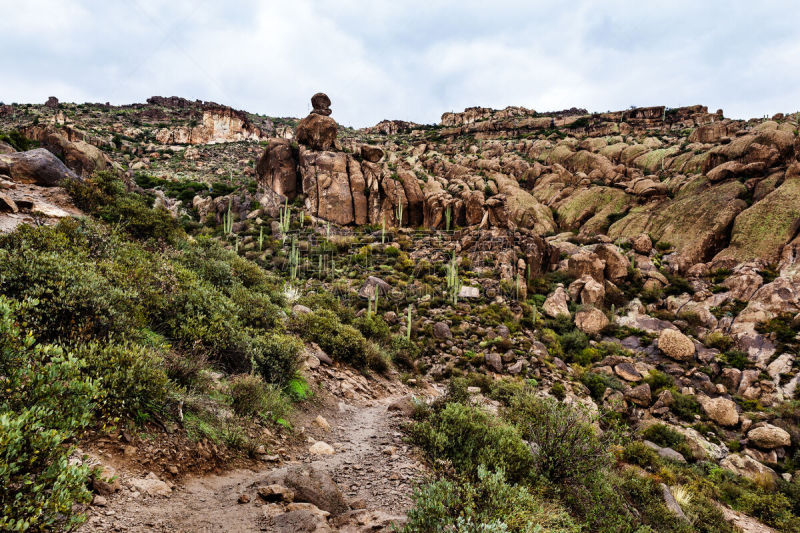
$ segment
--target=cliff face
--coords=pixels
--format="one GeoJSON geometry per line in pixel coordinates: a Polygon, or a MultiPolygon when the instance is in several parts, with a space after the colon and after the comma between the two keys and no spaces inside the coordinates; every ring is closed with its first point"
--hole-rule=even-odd
{"type": "Polygon", "coordinates": [[[195,126],[189,125],[172,128],[163,128],[157,131],[155,135],[156,141],[162,144],[210,144],[253,140],[258,141],[270,137],[270,133],[252,124],[244,113],[224,106],[209,106],[202,110],[202,119],[199,125],[195,126]]]}

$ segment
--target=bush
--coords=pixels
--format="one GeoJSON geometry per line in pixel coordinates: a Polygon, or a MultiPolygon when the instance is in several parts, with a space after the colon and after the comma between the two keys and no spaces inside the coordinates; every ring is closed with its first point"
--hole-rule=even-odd
{"type": "Polygon", "coordinates": [[[728,350],[734,345],[734,340],[730,337],[720,332],[712,332],[707,335],[705,339],[705,345],[710,348],[716,348],[723,352],[728,350]]]}
{"type": "Polygon", "coordinates": [[[365,338],[381,343],[385,343],[390,340],[391,334],[389,327],[383,319],[376,315],[365,315],[353,320],[353,325],[362,333],[365,338]]]}
{"type": "Polygon", "coordinates": [[[654,424],[642,432],[642,437],[647,440],[651,441],[659,446],[672,448],[674,449],[685,443],[685,438],[682,434],[663,424],[654,424]]]}
{"type": "Polygon", "coordinates": [[[420,350],[416,343],[402,335],[394,335],[391,341],[391,356],[395,364],[402,368],[409,370],[414,369],[415,361],[420,356],[420,350]]]}
{"type": "Polygon", "coordinates": [[[169,393],[170,387],[164,368],[163,357],[157,350],[129,342],[109,342],[103,343],[94,342],[74,348],[74,354],[86,362],[85,373],[93,379],[98,388],[96,406],[101,416],[107,418],[115,416],[124,415],[140,418],[151,412],[161,411],[169,393]]]}
{"type": "Polygon", "coordinates": [[[89,472],[87,467],[74,465],[67,460],[74,449],[68,445],[90,421],[91,399],[95,391],[94,385],[82,372],[82,362],[57,347],[36,344],[32,335],[22,333],[12,317],[21,310],[20,305],[0,296],[0,379],[4,393],[0,398],[0,531],[15,531],[69,529],[83,519],[74,513],[74,502],[89,502],[90,496],[85,487],[89,472]]]}
{"type": "Polygon", "coordinates": [[[670,408],[679,418],[689,421],[693,421],[696,414],[699,414],[700,410],[700,404],[694,396],[673,392],[672,395],[674,400],[670,408]]]}
{"type": "Polygon", "coordinates": [[[563,401],[566,396],[566,389],[563,383],[559,382],[555,382],[551,387],[550,391],[553,396],[560,401],[563,401]]]}
{"type": "Polygon", "coordinates": [[[76,206],[106,222],[120,225],[135,238],[144,239],[154,239],[173,242],[182,232],[178,223],[165,208],[151,208],[151,202],[147,197],[134,193],[126,192],[124,183],[111,171],[103,171],[94,173],[90,178],[83,180],[67,180],[62,184],[72,197],[76,206]]]}
{"type": "Polygon", "coordinates": [[[325,309],[312,313],[308,313],[294,317],[290,324],[290,328],[305,339],[317,343],[323,350],[334,358],[358,368],[365,369],[367,365],[367,342],[361,332],[352,326],[341,324],[334,313],[325,309]]]}
{"type": "Polygon", "coordinates": [[[413,424],[410,429],[412,439],[434,459],[445,459],[450,461],[457,471],[472,479],[476,479],[479,465],[484,465],[491,471],[504,470],[513,483],[529,476],[533,466],[533,457],[528,447],[514,428],[496,420],[481,409],[457,403],[449,402],[439,411],[434,410],[426,421],[413,424]]]}
{"type": "Polygon", "coordinates": [[[597,372],[587,372],[582,376],[581,381],[590,391],[591,397],[596,401],[601,401],[606,389],[609,388],[616,390],[620,390],[623,388],[623,384],[616,377],[597,372]]]}
{"type": "Polygon", "coordinates": [[[662,390],[671,388],[674,384],[672,376],[656,369],[652,369],[644,380],[651,388],[652,394],[657,394],[662,390]]]}
{"type": "Polygon", "coordinates": [[[294,376],[300,362],[300,354],[303,349],[303,343],[294,336],[281,334],[270,334],[253,338],[253,362],[255,369],[268,383],[281,384],[285,383],[294,376]]]}
{"type": "Polygon", "coordinates": [[[627,444],[624,448],[621,455],[622,459],[629,463],[637,465],[646,468],[655,466],[660,462],[658,454],[651,448],[642,442],[634,441],[627,444]]]}
{"type": "Polygon", "coordinates": [[[502,470],[492,473],[482,466],[477,471],[477,482],[441,480],[416,488],[412,497],[415,506],[407,512],[407,521],[402,531],[409,532],[439,532],[450,531],[484,533],[500,531],[525,533],[538,531],[554,533],[576,533],[581,530],[563,508],[556,504],[546,502],[519,485],[509,485],[502,470]]]}
{"type": "Polygon", "coordinates": [[[582,407],[564,404],[548,398],[542,399],[530,394],[524,394],[517,397],[504,412],[504,416],[518,427],[523,438],[530,443],[535,457],[535,467],[539,474],[552,482],[572,484],[580,482],[581,478],[606,467],[611,463],[611,447],[616,441],[616,433],[609,430],[598,436],[592,424],[597,419],[582,407]]]}
{"type": "Polygon", "coordinates": [[[257,375],[245,374],[241,374],[231,377],[228,383],[227,389],[231,399],[231,405],[235,413],[240,416],[252,416],[262,412],[265,406],[267,393],[267,386],[261,377],[257,375]]]}

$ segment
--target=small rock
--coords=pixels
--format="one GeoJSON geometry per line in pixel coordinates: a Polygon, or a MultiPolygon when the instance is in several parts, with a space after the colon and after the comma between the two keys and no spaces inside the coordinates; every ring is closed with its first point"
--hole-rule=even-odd
{"type": "Polygon", "coordinates": [[[309,448],[309,452],[313,455],[334,455],[335,451],[333,447],[323,441],[318,441],[309,448]]]}
{"type": "Polygon", "coordinates": [[[250,502],[250,496],[246,493],[242,493],[238,498],[237,502],[240,504],[246,504],[250,502]]]}
{"type": "Polygon", "coordinates": [[[295,492],[292,490],[282,485],[276,484],[271,484],[266,486],[258,487],[257,492],[258,496],[267,502],[292,502],[295,497],[295,492]]]}
{"type": "Polygon", "coordinates": [[[330,431],[331,428],[330,425],[326,419],[320,415],[319,415],[314,419],[313,423],[325,431],[330,431]]]}
{"type": "Polygon", "coordinates": [[[672,329],[665,329],[659,334],[658,347],[664,354],[673,359],[680,361],[684,361],[691,360],[695,353],[695,347],[693,342],[688,337],[678,330],[672,329]]]}

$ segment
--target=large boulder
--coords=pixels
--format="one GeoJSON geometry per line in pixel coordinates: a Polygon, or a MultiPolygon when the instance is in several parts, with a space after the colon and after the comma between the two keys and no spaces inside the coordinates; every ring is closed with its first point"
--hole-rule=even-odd
{"type": "Polygon", "coordinates": [[[38,148],[33,150],[0,155],[0,174],[7,174],[16,182],[48,186],[56,186],[66,179],[79,179],[77,175],[60,161],[54,154],[43,148],[38,148]]]}
{"type": "Polygon", "coordinates": [[[605,314],[600,310],[594,307],[580,310],[575,314],[575,323],[577,328],[585,333],[592,335],[600,333],[609,323],[609,321],[605,314]]]}
{"type": "Polygon", "coordinates": [[[673,359],[680,361],[691,360],[695,353],[695,347],[693,342],[688,337],[678,330],[674,329],[664,329],[660,334],[658,340],[658,347],[664,354],[673,359]]]}
{"type": "Polygon", "coordinates": [[[724,262],[737,263],[761,258],[768,263],[777,262],[780,257],[783,246],[796,236],[800,219],[800,164],[795,164],[787,172],[787,176],[782,185],[739,214],[733,224],[730,245],[714,257],[714,262],[724,262]]]}
{"type": "Polygon", "coordinates": [[[312,113],[299,122],[296,129],[296,136],[297,142],[306,146],[314,150],[323,151],[333,148],[337,135],[337,125],[336,121],[328,116],[312,113]]]}
{"type": "Polygon", "coordinates": [[[777,478],[775,471],[747,455],[734,453],[727,456],[720,462],[720,466],[740,476],[749,478],[754,481],[763,482],[765,478],[776,480],[777,478]]]}
{"type": "Polygon", "coordinates": [[[289,141],[285,139],[274,139],[269,142],[257,164],[256,171],[260,182],[273,191],[290,199],[294,198],[299,192],[299,183],[297,169],[297,162],[289,141]]]}
{"type": "Polygon", "coordinates": [[[699,401],[703,410],[710,419],[721,426],[729,427],[736,426],[739,421],[739,416],[735,402],[726,398],[719,397],[715,398],[707,398],[700,397],[699,401]]]}
{"type": "Polygon", "coordinates": [[[567,293],[563,287],[564,286],[558,286],[554,292],[547,297],[542,307],[542,311],[547,315],[554,318],[560,315],[570,315],[569,309],[567,303],[567,293]]]}
{"type": "Polygon", "coordinates": [[[312,114],[316,114],[325,116],[329,116],[332,112],[330,108],[331,102],[330,98],[324,93],[317,93],[311,97],[312,109],[312,114]]]}
{"type": "Polygon", "coordinates": [[[575,278],[580,278],[588,275],[601,284],[604,282],[604,276],[605,264],[598,256],[591,252],[579,252],[569,257],[568,262],[568,271],[571,276],[575,278]]]}
{"type": "Polygon", "coordinates": [[[354,207],[348,172],[348,155],[342,152],[314,151],[301,147],[299,153],[299,171],[302,183],[302,189],[305,195],[305,207],[308,212],[323,219],[342,225],[352,224],[354,220],[354,207]]]}
{"type": "Polygon", "coordinates": [[[790,434],[781,428],[770,424],[765,425],[752,429],[748,432],[747,436],[750,442],[759,448],[770,449],[791,445],[791,438],[790,434]]]}

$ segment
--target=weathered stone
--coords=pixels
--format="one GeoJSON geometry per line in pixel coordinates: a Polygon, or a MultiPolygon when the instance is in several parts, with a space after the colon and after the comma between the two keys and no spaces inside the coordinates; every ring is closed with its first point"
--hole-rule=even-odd
{"type": "Polygon", "coordinates": [[[310,114],[299,122],[296,129],[296,138],[298,143],[305,145],[314,150],[323,151],[330,150],[334,145],[337,135],[338,126],[335,120],[327,116],[319,114],[310,114]]]}
{"type": "Polygon", "coordinates": [[[257,164],[256,171],[261,183],[273,191],[290,199],[294,198],[300,191],[300,186],[295,155],[288,140],[282,139],[273,139],[267,146],[257,164]]]}
{"type": "Polygon", "coordinates": [[[43,147],[25,152],[18,152],[0,155],[0,174],[8,174],[15,181],[21,183],[30,183],[43,186],[55,186],[60,184],[63,180],[78,179],[77,175],[67,167],[54,155],[43,147]]]}
{"type": "Polygon", "coordinates": [[[569,309],[567,303],[567,294],[563,287],[564,286],[558,286],[554,292],[548,296],[543,305],[542,310],[545,314],[554,318],[560,315],[570,315],[569,309]]]}
{"type": "Polygon", "coordinates": [[[594,307],[589,307],[591,308],[579,310],[575,316],[575,323],[577,328],[585,333],[592,335],[598,334],[601,331],[609,324],[609,321],[605,314],[600,310],[594,307]]]}
{"type": "Polygon", "coordinates": [[[678,330],[670,329],[664,329],[660,334],[658,340],[658,348],[666,355],[674,359],[681,361],[691,360],[695,353],[695,347],[693,342],[685,335],[678,330]]]}
{"type": "Polygon", "coordinates": [[[770,449],[791,445],[791,437],[789,433],[781,428],[770,424],[765,425],[752,429],[747,433],[747,437],[752,444],[761,448],[770,449]]]}
{"type": "Polygon", "coordinates": [[[734,401],[720,397],[711,399],[711,398],[700,398],[699,400],[702,407],[709,419],[722,426],[730,427],[738,425],[739,415],[734,401]]]}
{"type": "Polygon", "coordinates": [[[625,398],[639,406],[646,407],[650,405],[652,398],[649,384],[645,383],[624,391],[625,398]]]}

